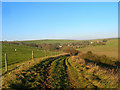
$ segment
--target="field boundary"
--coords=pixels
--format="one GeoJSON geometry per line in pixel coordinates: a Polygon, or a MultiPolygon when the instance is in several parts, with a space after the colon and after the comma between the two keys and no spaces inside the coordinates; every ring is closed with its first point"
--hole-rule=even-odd
{"type": "Polygon", "coordinates": [[[70,55],[67,53],[61,53],[63,54],[53,55],[55,56],[50,56],[39,58],[34,58],[34,62],[32,59],[30,60],[25,61],[20,63],[18,63],[8,66],[9,70],[8,68],[8,72],[5,72],[5,68],[6,67],[2,68],[2,75],[0,75],[1,76],[2,76],[10,72],[25,66],[28,65],[32,66],[30,65],[32,64],[36,64],[44,60],[45,59],[53,57],[56,57],[64,55],[70,55]],[[13,67],[13,68],[12,69],[12,67],[13,67]]]}

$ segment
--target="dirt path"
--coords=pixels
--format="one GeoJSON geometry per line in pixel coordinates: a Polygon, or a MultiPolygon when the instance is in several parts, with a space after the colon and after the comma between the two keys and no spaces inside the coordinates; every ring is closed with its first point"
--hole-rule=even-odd
{"type": "Polygon", "coordinates": [[[66,59],[66,64],[68,68],[69,69],[67,69],[70,81],[71,85],[71,88],[87,88],[88,86],[92,87],[96,87],[87,79],[89,78],[86,78],[83,74],[70,64],[68,60],[70,59],[66,59]]]}
{"type": "Polygon", "coordinates": [[[48,56],[40,58],[35,58],[34,61],[30,60],[18,63],[8,66],[8,72],[5,72],[5,68],[2,68],[2,76],[3,76],[15,70],[19,69],[23,70],[21,69],[27,68],[24,66],[29,66],[30,67],[34,64],[36,64],[40,62],[45,59],[52,57],[57,57],[63,55],[68,55],[68,53],[63,53],[61,54],[60,54],[52,56],[48,56]]]}
{"type": "Polygon", "coordinates": [[[69,84],[68,75],[66,70],[67,68],[65,63],[66,57],[65,56],[63,57],[57,58],[56,60],[52,62],[50,69],[50,73],[49,71],[50,75],[49,73],[50,76],[48,77],[49,81],[49,86],[50,84],[51,88],[69,88],[69,84]]]}
{"type": "Polygon", "coordinates": [[[7,81],[6,80],[6,84],[5,82],[4,85],[8,84],[10,88],[15,89],[20,89],[20,88],[24,89],[35,88],[33,89],[48,88],[53,88],[50,83],[49,76],[50,78],[50,72],[51,66],[54,61],[58,61],[59,58],[61,62],[61,56],[63,56],[67,55],[66,53],[65,55],[61,55],[54,57],[50,57],[44,60],[39,63],[37,63],[30,68],[29,69],[25,69],[12,73],[11,74],[7,76],[8,75],[4,75],[7,77],[5,78],[13,77],[15,77],[14,79],[12,78],[12,81],[11,79],[7,81]],[[7,83],[8,82],[10,83],[7,83]]]}
{"type": "Polygon", "coordinates": [[[70,88],[76,88],[75,82],[71,75],[70,67],[67,65],[69,64],[68,61],[69,58],[66,58],[65,62],[67,69],[66,69],[68,76],[68,78],[70,82],[70,88]]]}

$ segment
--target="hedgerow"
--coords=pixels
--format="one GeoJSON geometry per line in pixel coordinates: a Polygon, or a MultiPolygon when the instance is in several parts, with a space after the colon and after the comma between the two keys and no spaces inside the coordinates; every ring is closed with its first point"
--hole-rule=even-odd
{"type": "Polygon", "coordinates": [[[97,63],[101,63],[109,65],[116,66],[115,61],[111,61],[113,60],[105,55],[99,56],[95,54],[94,54],[90,51],[89,51],[86,53],[81,55],[82,58],[88,60],[93,61],[97,63]]]}

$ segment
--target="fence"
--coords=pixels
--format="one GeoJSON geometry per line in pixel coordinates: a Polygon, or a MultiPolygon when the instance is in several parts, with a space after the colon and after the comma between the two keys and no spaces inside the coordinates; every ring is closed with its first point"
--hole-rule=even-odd
{"type": "MultiPolygon", "coordinates": [[[[5,72],[8,72],[8,62],[7,57],[7,53],[3,54],[5,55],[5,72]]],[[[33,62],[34,60],[34,51],[32,51],[31,56],[33,62]]],[[[45,52],[45,56],[42,57],[45,57],[47,56],[47,52],[45,50],[44,54],[45,52]]],[[[59,53],[55,52],[55,56],[56,55],[59,53]]],[[[51,57],[52,55],[52,51],[50,55],[51,57]]]]}

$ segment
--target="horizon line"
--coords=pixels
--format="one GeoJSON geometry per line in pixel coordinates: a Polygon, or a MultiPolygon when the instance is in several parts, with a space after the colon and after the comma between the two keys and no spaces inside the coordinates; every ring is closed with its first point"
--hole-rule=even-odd
{"type": "Polygon", "coordinates": [[[1,40],[4,41],[32,41],[45,40],[79,40],[77,41],[82,40],[90,40],[103,39],[116,38],[120,38],[120,37],[110,37],[108,38],[97,38],[85,39],[71,39],[67,38],[69,39],[63,38],[65,39],[61,38],[49,38],[41,39],[37,39],[31,40],[33,39],[23,40],[1,40]]]}

